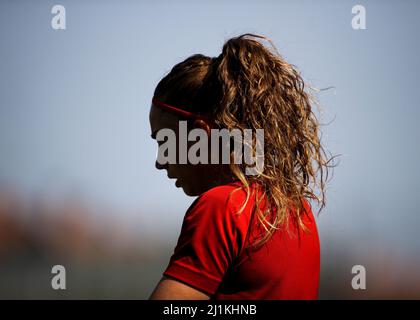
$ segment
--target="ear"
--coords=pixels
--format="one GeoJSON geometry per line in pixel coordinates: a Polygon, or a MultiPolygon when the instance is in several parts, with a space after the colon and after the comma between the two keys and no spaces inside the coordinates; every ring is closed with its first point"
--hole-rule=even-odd
{"type": "Polygon", "coordinates": [[[198,119],[194,121],[194,128],[199,128],[205,130],[208,136],[210,136],[211,132],[211,128],[207,122],[203,120],[199,119],[198,119]]]}

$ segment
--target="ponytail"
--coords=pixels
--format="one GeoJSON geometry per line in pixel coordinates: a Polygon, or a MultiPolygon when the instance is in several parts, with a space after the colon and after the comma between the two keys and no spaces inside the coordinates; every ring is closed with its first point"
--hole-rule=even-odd
{"type": "Polygon", "coordinates": [[[245,34],[228,40],[224,45],[221,53],[216,59],[196,54],[175,66],[156,88],[155,96],[162,95],[165,102],[189,107],[188,111],[211,116],[219,127],[230,129],[264,129],[264,172],[255,176],[245,176],[245,164],[231,164],[232,174],[242,181],[247,193],[247,200],[251,197],[250,184],[255,182],[263,190],[261,198],[255,200],[258,204],[263,198],[268,199],[266,208],[262,210],[256,205],[255,213],[264,231],[259,240],[252,246],[259,246],[269,239],[275,230],[291,221],[305,230],[301,217],[305,212],[304,198],[316,200],[320,205],[319,214],[326,204],[325,191],[329,169],[335,166],[330,164],[334,157],[328,158],[319,138],[319,122],[311,107],[316,101],[306,89],[305,84],[297,69],[281,57],[270,40],[262,36],[250,34],[245,34]],[[267,40],[272,48],[264,46],[260,40],[267,40]]]}

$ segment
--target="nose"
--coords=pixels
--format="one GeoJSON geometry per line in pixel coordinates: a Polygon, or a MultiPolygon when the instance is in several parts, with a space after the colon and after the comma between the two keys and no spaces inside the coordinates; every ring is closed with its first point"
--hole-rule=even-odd
{"type": "Polygon", "coordinates": [[[157,161],[156,160],[155,165],[156,169],[161,170],[166,168],[166,164],[163,165],[161,164],[157,161]]]}

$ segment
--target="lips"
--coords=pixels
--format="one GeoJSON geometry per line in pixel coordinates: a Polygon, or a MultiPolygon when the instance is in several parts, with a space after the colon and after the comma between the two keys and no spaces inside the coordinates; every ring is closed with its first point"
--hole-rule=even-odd
{"type": "Polygon", "coordinates": [[[180,180],[175,177],[168,175],[168,178],[171,179],[176,179],[175,183],[176,187],[179,187],[177,188],[181,187],[181,185],[179,181],[180,180]]]}

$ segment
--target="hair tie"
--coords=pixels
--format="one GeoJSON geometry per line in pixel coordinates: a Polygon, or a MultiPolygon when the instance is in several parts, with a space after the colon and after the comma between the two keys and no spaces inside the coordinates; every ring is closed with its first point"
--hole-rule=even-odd
{"type": "Polygon", "coordinates": [[[187,111],[181,108],[176,107],[162,102],[157,99],[157,98],[153,97],[152,102],[153,105],[162,109],[181,116],[187,118],[198,120],[203,120],[209,122],[210,118],[203,115],[198,114],[187,111]]]}

